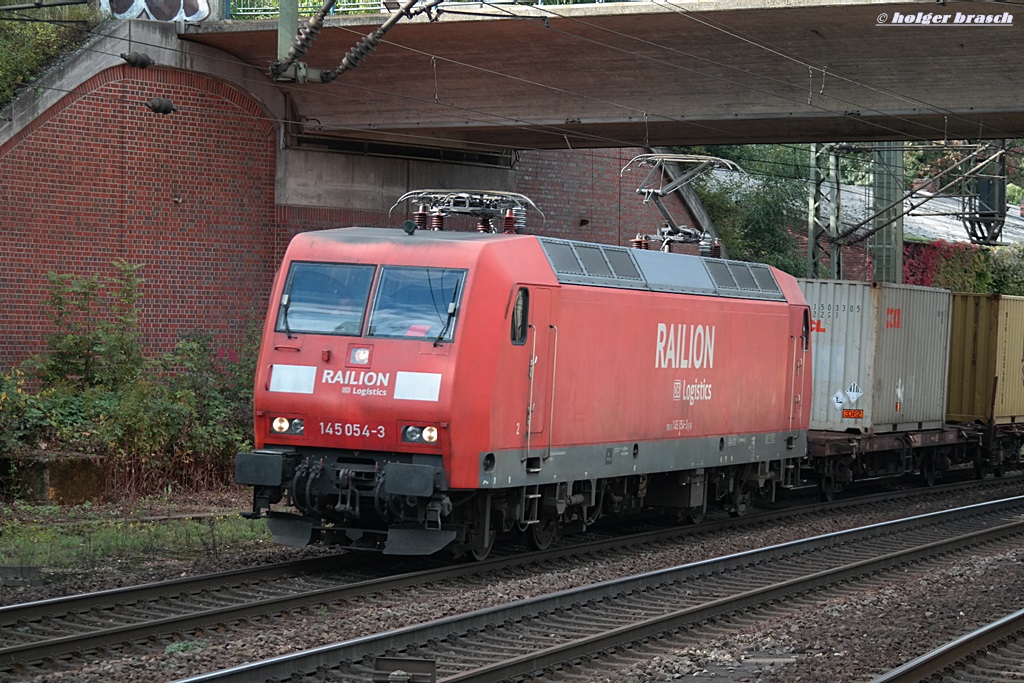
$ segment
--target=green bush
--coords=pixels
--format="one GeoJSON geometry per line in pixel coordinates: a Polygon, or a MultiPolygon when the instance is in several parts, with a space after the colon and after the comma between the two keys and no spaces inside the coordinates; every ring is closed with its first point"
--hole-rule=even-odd
{"type": "Polygon", "coordinates": [[[47,337],[47,352],[28,363],[45,387],[70,385],[80,390],[100,386],[115,389],[128,385],[138,377],[144,365],[139,339],[137,306],[139,295],[138,290],[143,281],[137,274],[141,266],[118,260],[113,263],[117,276],[101,278],[95,275],[86,277],[49,273],[48,314],[56,331],[47,337]]]}
{"type": "Polygon", "coordinates": [[[1024,188],[1012,183],[1007,183],[1007,204],[1014,206],[1020,206],[1024,201],[1024,188]]]}
{"type": "Polygon", "coordinates": [[[994,287],[994,291],[1007,295],[1024,296],[1024,244],[1016,243],[1006,247],[1002,247],[992,253],[992,263],[994,287]]]}
{"type": "Polygon", "coordinates": [[[791,231],[792,226],[806,223],[808,150],[797,146],[765,145],[683,147],[679,151],[717,156],[734,161],[744,169],[744,174],[706,174],[699,177],[693,186],[707,209],[730,258],[766,263],[799,277],[807,275],[807,261],[791,231]]]}
{"type": "Polygon", "coordinates": [[[252,390],[261,326],[258,316],[250,314],[243,342],[235,349],[220,348],[211,332],[194,332],[183,335],[173,351],[155,358],[143,357],[138,326],[140,266],[116,261],[114,277],[51,275],[48,309],[56,331],[48,337],[48,351],[0,377],[0,446],[5,450],[41,449],[109,456],[114,462],[111,491],[144,494],[168,489],[205,487],[230,482],[232,460],[236,452],[249,447],[252,431],[252,390]]]}
{"type": "Polygon", "coordinates": [[[27,447],[33,447],[53,425],[44,401],[26,388],[27,382],[25,374],[22,370],[16,368],[0,375],[0,452],[15,453],[27,447]]]}

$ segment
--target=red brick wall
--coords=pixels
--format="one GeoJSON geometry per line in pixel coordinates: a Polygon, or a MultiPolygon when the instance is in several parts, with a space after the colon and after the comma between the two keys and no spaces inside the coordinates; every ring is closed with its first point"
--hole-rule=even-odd
{"type": "MultiPolygon", "coordinates": [[[[538,225],[538,231],[549,236],[570,238],[626,246],[638,233],[655,234],[665,220],[653,204],[645,204],[636,191],[650,167],[632,168],[620,176],[621,169],[635,156],[646,151],[640,148],[522,152],[518,165],[518,191],[530,197],[545,214],[545,220],[538,225]],[[588,225],[580,226],[582,220],[588,221],[588,225]]],[[[665,199],[670,212],[677,221],[693,227],[694,223],[676,194],[665,199]]]]}
{"type": "Polygon", "coordinates": [[[233,339],[250,304],[262,309],[261,293],[272,272],[277,243],[273,202],[275,133],[265,114],[243,93],[223,83],[197,74],[157,68],[141,71],[122,66],[95,75],[0,148],[0,234],[4,235],[4,267],[0,272],[0,368],[7,367],[42,349],[46,332],[52,331],[43,304],[46,297],[46,273],[114,276],[113,260],[144,264],[141,312],[143,340],[149,351],[169,350],[182,330],[206,329],[233,339]],[[153,97],[169,97],[180,110],[168,116],[155,114],[141,104],[153,97]]]}
{"type": "MultiPolygon", "coordinates": [[[[300,231],[351,225],[400,225],[406,216],[373,212],[274,205],[276,135],[272,122],[254,101],[232,86],[202,75],[154,66],[143,71],[120,66],[96,75],[0,148],[0,232],[3,236],[4,265],[0,274],[0,372],[44,349],[46,334],[54,330],[46,312],[47,273],[115,276],[114,260],[143,264],[140,313],[144,347],[149,354],[170,350],[182,331],[210,329],[226,347],[237,343],[250,310],[262,317],[271,280],[290,237],[300,231]],[[171,99],[179,110],[166,116],[153,113],[142,104],[155,96],[171,99]]],[[[530,232],[625,245],[639,232],[653,233],[663,221],[653,206],[644,205],[634,189],[646,173],[635,170],[620,178],[620,170],[639,150],[524,152],[517,166],[519,191],[531,197],[548,217],[539,224],[529,217],[530,232]]],[[[684,221],[679,201],[670,197],[674,215],[684,221]]]]}
{"type": "MultiPolygon", "coordinates": [[[[841,279],[860,281],[871,281],[871,259],[863,241],[853,245],[842,247],[842,266],[841,279]]],[[[806,255],[808,238],[806,228],[801,229],[789,229],[801,253],[806,255]]],[[[829,272],[831,268],[831,259],[823,255],[821,266],[824,272],[829,272]]],[[[823,242],[822,246],[825,251],[832,249],[831,245],[823,242]]]]}

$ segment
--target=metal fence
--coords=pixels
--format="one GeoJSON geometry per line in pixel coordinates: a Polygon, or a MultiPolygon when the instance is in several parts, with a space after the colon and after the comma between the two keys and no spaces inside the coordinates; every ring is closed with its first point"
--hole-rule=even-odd
{"type": "MultiPolygon", "coordinates": [[[[228,19],[261,19],[276,18],[279,13],[279,0],[230,0],[228,7],[228,19]]],[[[329,15],[362,14],[388,12],[382,0],[340,0],[333,8],[329,15]]],[[[601,4],[603,0],[530,0],[526,2],[517,2],[517,0],[494,0],[486,4],[525,4],[548,5],[585,4],[601,4]]],[[[316,0],[299,0],[299,16],[310,16],[316,13],[323,4],[316,0]]],[[[479,0],[450,0],[465,5],[483,5],[479,0]]]]}
{"type": "MultiPolygon", "coordinates": [[[[279,4],[277,0],[230,0],[229,7],[229,19],[253,19],[276,18],[279,13],[279,4]]],[[[330,13],[332,15],[376,13],[386,11],[382,0],[347,0],[337,3],[330,13]]],[[[300,16],[310,16],[314,14],[322,7],[323,3],[315,0],[299,0],[298,9],[300,16]]]]}

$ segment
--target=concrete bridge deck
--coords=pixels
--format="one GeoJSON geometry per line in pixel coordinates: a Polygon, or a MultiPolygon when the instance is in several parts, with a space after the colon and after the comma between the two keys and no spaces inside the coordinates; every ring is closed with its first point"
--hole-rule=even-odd
{"type": "MultiPolygon", "coordinates": [[[[718,143],[959,139],[1024,136],[1024,74],[1019,57],[1024,35],[1024,12],[1018,5],[989,2],[891,3],[856,0],[722,0],[700,1],[608,3],[586,6],[442,4],[438,21],[402,19],[360,66],[330,83],[281,83],[297,135],[335,141],[370,140],[407,145],[468,149],[613,147],[718,143]]],[[[207,45],[251,65],[254,78],[266,73],[277,51],[276,21],[210,21],[179,26],[180,39],[207,45]]],[[[360,38],[378,28],[387,14],[331,17],[303,60],[310,67],[334,69],[360,38]]]]}

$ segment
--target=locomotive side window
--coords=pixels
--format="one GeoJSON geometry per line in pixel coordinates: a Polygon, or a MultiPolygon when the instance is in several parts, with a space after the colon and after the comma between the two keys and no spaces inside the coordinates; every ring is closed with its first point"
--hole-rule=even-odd
{"type": "Polygon", "coordinates": [[[527,335],[529,311],[528,307],[529,299],[529,294],[528,290],[524,288],[519,288],[512,311],[511,322],[511,340],[513,344],[518,345],[525,344],[527,335]]]}
{"type": "Polygon", "coordinates": [[[282,299],[279,303],[276,331],[289,334],[304,333],[360,336],[364,316],[376,266],[369,265],[299,262],[293,262],[290,268],[282,299]]]}
{"type": "Polygon", "coordinates": [[[427,338],[438,342],[452,340],[466,272],[462,270],[439,268],[386,266],[382,268],[368,327],[368,336],[396,338],[427,338]]]}

